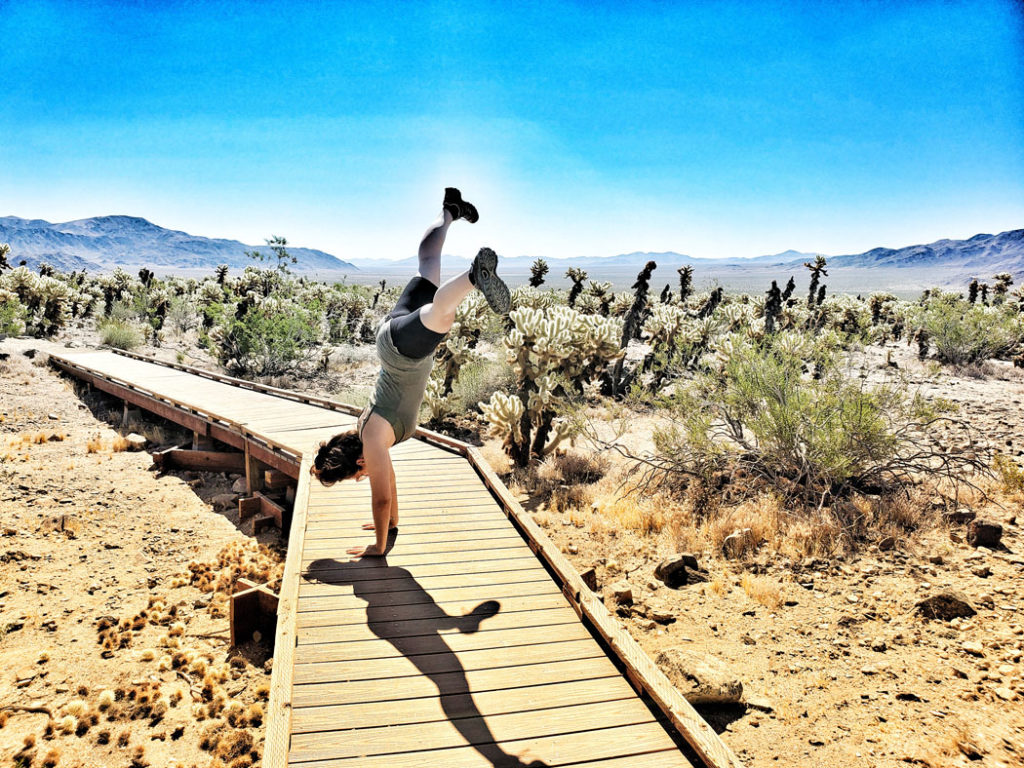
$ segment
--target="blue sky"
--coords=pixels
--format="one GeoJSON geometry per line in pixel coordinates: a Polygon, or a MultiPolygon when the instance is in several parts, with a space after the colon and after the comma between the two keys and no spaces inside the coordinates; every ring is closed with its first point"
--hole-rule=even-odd
{"type": "Polygon", "coordinates": [[[1000,0],[909,2],[421,2],[0,2],[0,214],[60,221],[116,213],[142,216],[163,226],[256,244],[275,233],[348,259],[411,256],[446,184],[457,184],[482,210],[479,224],[452,229],[448,251],[468,256],[484,243],[504,254],[561,257],[669,250],[705,257],[755,256],[791,248],[837,255],[1024,227],[1024,4],[1000,0]]]}

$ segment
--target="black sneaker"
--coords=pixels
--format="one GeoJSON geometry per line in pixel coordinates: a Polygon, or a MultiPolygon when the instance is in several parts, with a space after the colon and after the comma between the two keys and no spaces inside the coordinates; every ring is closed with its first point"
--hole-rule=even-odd
{"type": "Polygon", "coordinates": [[[479,250],[472,264],[470,275],[471,281],[484,295],[492,310],[499,314],[505,314],[509,312],[511,302],[509,289],[502,279],[496,274],[496,269],[498,258],[496,253],[490,248],[484,247],[479,250]]]}
{"type": "Polygon", "coordinates": [[[462,199],[460,191],[456,188],[445,188],[445,194],[443,204],[443,209],[448,211],[455,220],[462,218],[470,223],[474,223],[478,221],[479,217],[476,207],[472,204],[462,199]]]}

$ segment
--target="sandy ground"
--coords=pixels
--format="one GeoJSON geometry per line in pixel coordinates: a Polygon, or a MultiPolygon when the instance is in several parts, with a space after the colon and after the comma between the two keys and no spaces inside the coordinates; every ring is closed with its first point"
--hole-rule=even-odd
{"type": "MultiPolygon", "coordinates": [[[[680,551],[670,529],[651,535],[619,530],[587,515],[552,513],[535,499],[526,500],[539,508],[535,517],[580,571],[594,567],[608,607],[618,611],[629,631],[652,657],[672,646],[715,657],[743,684],[745,706],[703,706],[700,710],[747,766],[933,766],[981,765],[1006,768],[1024,763],[1024,494],[995,504],[979,504],[975,512],[1003,524],[1002,547],[996,550],[969,546],[963,525],[944,526],[883,552],[874,544],[847,558],[789,558],[773,552],[756,553],[745,562],[730,561],[710,549],[695,552],[710,581],[670,590],[653,576],[658,562],[680,551]],[[914,610],[915,602],[949,588],[963,593],[978,613],[968,620],[925,620],[914,610]],[[619,606],[609,593],[610,585],[623,579],[633,587],[633,606],[619,606]]],[[[1020,460],[1024,453],[1024,375],[999,362],[959,375],[919,361],[903,346],[867,350],[862,360],[868,379],[882,376],[890,350],[911,391],[955,401],[970,428],[950,427],[941,438],[944,443],[985,450],[997,449],[1020,460]]],[[[639,452],[650,446],[651,419],[639,421],[622,440],[639,452]]]]}
{"type": "Polygon", "coordinates": [[[73,386],[38,359],[30,360],[20,351],[35,344],[8,339],[0,348],[11,356],[0,364],[0,722],[0,765],[45,765],[47,758],[62,766],[242,766],[259,763],[263,737],[262,712],[269,690],[269,650],[265,642],[229,649],[225,596],[191,583],[206,574],[229,582],[233,573],[216,559],[228,547],[224,562],[274,572],[282,567],[276,531],[260,534],[265,549],[239,527],[236,510],[216,511],[208,500],[231,489],[234,478],[218,474],[156,474],[149,453],[122,451],[118,439],[130,430],[149,434],[155,443],[181,442],[184,437],[141,421],[118,429],[120,405],[94,394],[77,396],[73,386]]]}
{"type": "MultiPolygon", "coordinates": [[[[215,510],[208,500],[230,488],[233,478],[216,475],[155,475],[148,454],[114,451],[118,408],[77,396],[69,382],[20,353],[33,342],[9,339],[0,349],[11,353],[0,373],[0,706],[49,707],[54,719],[52,739],[45,737],[49,715],[14,710],[0,729],[0,761],[11,761],[30,734],[36,741],[30,751],[39,766],[50,749],[60,750],[59,765],[247,765],[260,750],[263,728],[251,707],[262,702],[269,679],[260,645],[229,651],[223,602],[191,582],[190,562],[213,562],[225,547],[235,547],[225,561],[239,562],[255,543],[237,524],[237,512],[215,510]],[[104,617],[130,623],[147,610],[125,648],[106,649],[98,642],[104,617]],[[129,696],[166,700],[163,716],[141,715],[129,696]],[[178,651],[193,654],[182,668],[160,669],[178,651]],[[121,699],[100,711],[104,690],[121,690],[121,699]],[[69,734],[59,729],[67,716],[79,718],[69,734]],[[217,746],[208,734],[212,722],[221,737],[217,746]],[[211,719],[209,698],[221,703],[211,719]]],[[[870,546],[850,558],[799,559],[762,551],[741,564],[709,550],[695,552],[710,581],[669,590],[652,577],[656,563],[680,549],[670,530],[650,535],[592,524],[593,516],[547,512],[544,499],[523,499],[554,540],[581,570],[596,567],[600,589],[624,578],[634,587],[634,606],[618,608],[628,629],[652,656],[668,646],[691,649],[719,658],[743,685],[746,705],[701,708],[703,713],[748,766],[1024,766],[1024,511],[1019,502],[977,510],[1003,523],[1003,547],[995,551],[968,546],[962,526],[943,528],[885,551],[870,546]],[[961,591],[978,611],[974,618],[950,622],[923,619],[912,610],[916,601],[948,587],[961,591]]],[[[999,365],[957,376],[920,362],[904,346],[892,349],[909,387],[959,402],[974,432],[953,428],[942,439],[998,448],[1019,459],[1024,453],[1024,382],[1020,373],[999,365]]],[[[373,367],[355,351],[334,361],[334,379],[279,383],[337,395],[340,381],[355,394],[372,384],[373,367]]],[[[624,438],[638,449],[650,444],[650,421],[639,420],[624,438]]],[[[866,376],[881,375],[888,350],[874,349],[865,354],[866,376]]],[[[264,553],[258,565],[265,571],[279,565],[280,553],[264,553]]],[[[169,345],[155,352],[173,360],[181,350],[169,345]]],[[[277,545],[276,533],[260,534],[264,544],[277,545]]],[[[155,441],[174,442],[172,434],[153,434],[155,441]]]]}

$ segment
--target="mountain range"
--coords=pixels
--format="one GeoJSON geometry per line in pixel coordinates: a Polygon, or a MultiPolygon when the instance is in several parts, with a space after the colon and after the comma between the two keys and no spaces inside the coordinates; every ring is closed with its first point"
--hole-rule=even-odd
{"type": "MultiPolygon", "coordinates": [[[[237,269],[255,263],[245,253],[254,250],[273,256],[267,246],[250,246],[234,240],[207,238],[164,228],[136,216],[105,216],[60,223],[0,216],[0,241],[11,244],[10,264],[17,265],[22,259],[34,270],[43,261],[62,271],[85,269],[96,272],[108,272],[119,266],[126,269],[148,267],[158,272],[185,270],[209,270],[222,263],[237,269]]],[[[1003,271],[1019,276],[1024,272],[1024,228],[994,235],[979,234],[966,240],[940,240],[932,243],[898,248],[876,248],[863,253],[827,256],[829,268],[935,270],[952,277],[975,276],[986,278],[1003,271]]],[[[568,266],[620,272],[639,271],[647,261],[653,260],[665,271],[687,265],[725,275],[776,268],[797,269],[816,254],[791,250],[747,259],[708,259],[672,252],[636,252],[605,257],[547,258],[552,275],[562,274],[568,266]]],[[[296,257],[295,272],[334,274],[368,272],[381,274],[406,272],[416,261],[415,257],[397,261],[375,260],[344,261],[321,250],[288,247],[289,253],[296,257]]],[[[525,274],[536,259],[532,256],[501,257],[503,269],[512,274],[525,274]]]]}
{"type": "MultiPolygon", "coordinates": [[[[130,270],[146,267],[159,272],[170,270],[211,269],[220,264],[239,269],[255,263],[245,252],[257,251],[274,259],[268,246],[250,246],[234,240],[207,238],[161,227],[139,217],[113,215],[56,223],[37,219],[29,220],[12,216],[0,217],[0,242],[8,242],[11,248],[10,263],[15,266],[23,259],[32,270],[44,261],[60,271],[83,270],[108,273],[118,266],[130,270]]],[[[288,247],[288,252],[297,259],[296,271],[320,271],[355,270],[353,265],[320,250],[288,247]]]]}

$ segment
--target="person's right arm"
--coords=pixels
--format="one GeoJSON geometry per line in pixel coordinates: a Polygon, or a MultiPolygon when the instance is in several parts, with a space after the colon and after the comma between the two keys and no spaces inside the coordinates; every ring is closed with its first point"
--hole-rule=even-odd
{"type": "Polygon", "coordinates": [[[394,440],[393,431],[388,422],[374,413],[362,431],[364,465],[369,477],[371,488],[371,502],[375,536],[374,544],[365,548],[356,548],[349,550],[349,554],[379,556],[384,554],[386,546],[394,498],[393,470],[388,449],[394,440]]]}

